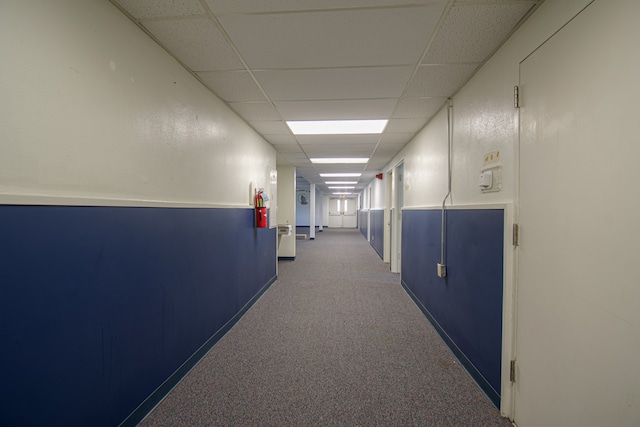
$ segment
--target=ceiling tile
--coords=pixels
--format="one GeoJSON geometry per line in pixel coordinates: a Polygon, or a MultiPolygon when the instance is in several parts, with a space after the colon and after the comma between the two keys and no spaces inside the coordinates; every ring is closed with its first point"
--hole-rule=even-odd
{"type": "Polygon", "coordinates": [[[357,134],[355,135],[299,135],[296,137],[300,144],[307,145],[344,145],[367,144],[375,144],[380,139],[380,135],[374,134],[357,134]]]}
{"type": "Polygon", "coordinates": [[[304,153],[300,147],[296,144],[297,145],[289,144],[273,144],[274,147],[278,152],[283,153],[300,153],[304,154],[304,153]]]}
{"type": "Polygon", "coordinates": [[[382,170],[387,163],[391,160],[392,156],[385,156],[384,158],[376,159],[374,159],[369,162],[367,170],[382,170]]]}
{"type": "Polygon", "coordinates": [[[312,182],[322,183],[317,171],[364,171],[361,183],[368,183],[381,168],[394,158],[423,126],[470,77],[538,1],[517,0],[145,0],[112,0],[145,26],[153,37],[277,149],[277,163],[296,165],[299,174],[312,182]],[[294,136],[282,120],[368,119],[390,118],[390,122],[382,135],[294,136]],[[307,157],[372,157],[367,165],[312,165],[307,157]],[[430,40],[431,45],[421,64],[417,64],[430,40]]]}
{"type": "Polygon", "coordinates": [[[369,157],[375,146],[375,144],[369,144],[365,145],[361,144],[357,145],[339,146],[334,146],[319,145],[302,145],[302,149],[308,154],[313,157],[369,157]]]}
{"type": "Polygon", "coordinates": [[[257,131],[262,134],[290,134],[290,130],[283,121],[252,121],[248,123],[257,131]]]}
{"type": "Polygon", "coordinates": [[[312,158],[321,157],[369,157],[373,151],[373,147],[370,147],[359,149],[351,147],[349,148],[345,147],[333,148],[329,150],[320,146],[303,146],[304,152],[312,158]]]}
{"type": "Polygon", "coordinates": [[[279,120],[280,118],[277,110],[268,102],[231,102],[229,104],[232,109],[247,121],[262,120],[279,120]]]}
{"type": "Polygon", "coordinates": [[[369,145],[337,146],[302,145],[305,152],[311,157],[369,157],[376,145],[369,145]]]}
{"type": "Polygon", "coordinates": [[[400,5],[417,5],[435,3],[442,3],[442,0],[324,0],[320,2],[317,0],[262,0],[258,2],[254,0],[205,0],[214,13],[249,13],[287,11],[293,11],[329,9],[364,7],[397,6],[400,5]]]}
{"type": "Polygon", "coordinates": [[[326,165],[314,165],[316,170],[320,173],[345,173],[362,172],[364,169],[364,165],[354,165],[328,164],[326,165]]]}
{"type": "Polygon", "coordinates": [[[205,14],[206,12],[201,6],[199,0],[114,0],[119,4],[135,18],[141,20],[152,18],[165,17],[190,16],[194,15],[205,14]]]}
{"type": "Polygon", "coordinates": [[[260,84],[270,96],[273,101],[292,100],[330,100],[353,99],[391,98],[400,96],[412,72],[412,67],[383,67],[379,68],[359,68],[337,69],[265,71],[255,71],[254,75],[260,84]]]}
{"type": "Polygon", "coordinates": [[[289,166],[291,165],[289,161],[288,161],[278,152],[276,152],[276,164],[277,166],[284,165],[289,166]]]}
{"type": "Polygon", "coordinates": [[[431,98],[401,98],[392,117],[396,118],[430,118],[438,112],[446,102],[448,98],[442,97],[435,97],[431,98]]]}
{"type": "Polygon", "coordinates": [[[429,6],[344,10],[339,10],[273,14],[243,14],[221,15],[218,19],[250,68],[300,68],[415,64],[419,59],[444,9],[443,3],[429,6]]]}
{"type": "Polygon", "coordinates": [[[295,162],[298,164],[310,163],[307,157],[304,153],[281,153],[282,156],[287,160],[291,162],[295,162]]]}
{"type": "Polygon", "coordinates": [[[514,27],[534,5],[533,3],[513,2],[500,4],[462,5],[454,5],[448,14],[443,25],[423,62],[436,64],[470,62],[482,62],[494,51],[500,46],[514,27]]]}
{"type": "Polygon", "coordinates": [[[264,138],[269,142],[274,145],[278,144],[279,145],[290,145],[292,144],[297,145],[298,143],[294,136],[289,134],[290,135],[280,134],[263,134],[264,138]]]}
{"type": "Polygon", "coordinates": [[[414,118],[410,119],[394,119],[390,120],[386,127],[386,131],[392,133],[414,133],[420,130],[427,122],[427,118],[414,118]]]}
{"type": "Polygon", "coordinates": [[[396,99],[390,98],[388,99],[351,100],[315,101],[276,101],[274,103],[280,113],[285,120],[329,120],[352,119],[377,119],[389,117],[396,104],[396,99]]]}
{"type": "Polygon", "coordinates": [[[406,144],[414,135],[414,133],[384,133],[380,141],[380,146],[384,145],[399,144],[406,144]]]}
{"type": "Polygon", "coordinates": [[[196,74],[206,86],[216,93],[219,97],[228,102],[241,101],[266,101],[265,96],[247,71],[218,71],[216,72],[200,72],[196,74]]]}
{"type": "Polygon", "coordinates": [[[446,97],[451,96],[457,89],[461,87],[477,68],[479,64],[456,64],[454,65],[426,65],[420,66],[411,84],[407,88],[406,97],[446,97]]]}
{"type": "Polygon", "coordinates": [[[374,158],[383,157],[393,156],[399,152],[407,144],[405,143],[402,144],[384,145],[379,145],[376,149],[374,154],[374,158]]]}
{"type": "Polygon", "coordinates": [[[243,69],[243,65],[216,26],[209,18],[199,18],[195,19],[188,19],[153,21],[146,22],[144,25],[162,45],[183,62],[191,71],[214,70],[234,70],[243,69]]]}

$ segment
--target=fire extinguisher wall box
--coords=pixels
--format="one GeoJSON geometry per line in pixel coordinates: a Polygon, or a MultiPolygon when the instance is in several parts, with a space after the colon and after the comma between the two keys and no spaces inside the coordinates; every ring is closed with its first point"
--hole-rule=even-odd
{"type": "Polygon", "coordinates": [[[268,228],[267,212],[267,208],[265,207],[257,207],[256,210],[256,227],[259,228],[268,228]]]}
{"type": "Polygon", "coordinates": [[[268,228],[267,213],[267,209],[264,205],[263,191],[259,190],[256,190],[255,204],[256,218],[256,228],[268,228]]]}

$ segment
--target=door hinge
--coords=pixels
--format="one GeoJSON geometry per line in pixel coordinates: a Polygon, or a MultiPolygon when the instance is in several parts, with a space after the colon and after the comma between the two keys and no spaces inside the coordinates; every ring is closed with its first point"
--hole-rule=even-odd
{"type": "Polygon", "coordinates": [[[519,104],[520,97],[519,90],[519,86],[515,85],[517,86],[514,86],[514,108],[520,108],[520,102],[519,104]]]}
{"type": "Polygon", "coordinates": [[[519,246],[520,239],[519,238],[519,224],[515,223],[513,224],[512,235],[512,242],[513,246],[519,246]]]}
{"type": "Polygon", "coordinates": [[[510,382],[515,383],[516,381],[516,362],[517,361],[513,360],[511,361],[510,362],[510,382]]]}

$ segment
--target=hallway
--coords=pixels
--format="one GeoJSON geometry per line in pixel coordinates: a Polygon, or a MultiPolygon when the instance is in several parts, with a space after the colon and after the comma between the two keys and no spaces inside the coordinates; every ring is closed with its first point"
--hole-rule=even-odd
{"type": "Polygon", "coordinates": [[[312,240],[299,240],[296,261],[280,261],[278,279],[263,296],[191,372],[140,425],[146,426],[247,425],[444,426],[510,426],[510,422],[502,417],[460,365],[433,328],[401,287],[399,276],[391,273],[357,229],[327,229],[312,240]]]}

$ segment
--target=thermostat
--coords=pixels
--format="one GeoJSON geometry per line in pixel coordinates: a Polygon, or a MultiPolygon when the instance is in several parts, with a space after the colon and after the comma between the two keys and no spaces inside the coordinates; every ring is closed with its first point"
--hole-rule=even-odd
{"type": "Polygon", "coordinates": [[[483,190],[488,190],[492,188],[493,178],[493,171],[491,170],[482,171],[479,177],[479,187],[483,190]]]}

